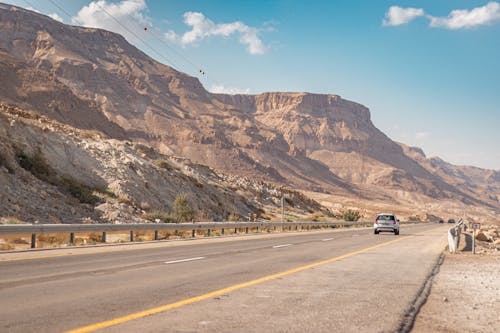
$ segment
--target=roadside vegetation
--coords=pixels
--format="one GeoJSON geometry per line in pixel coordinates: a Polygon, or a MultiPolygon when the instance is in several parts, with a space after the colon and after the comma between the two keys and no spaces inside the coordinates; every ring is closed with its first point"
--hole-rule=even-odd
{"type": "Polygon", "coordinates": [[[107,189],[93,188],[82,183],[71,177],[67,176],[59,175],[44,159],[40,149],[37,149],[33,154],[29,154],[18,148],[16,148],[16,159],[20,167],[29,172],[37,178],[52,185],[56,186],[76,199],[81,203],[93,205],[99,204],[103,201],[99,196],[95,195],[96,192],[108,195],[107,189]]]}
{"type": "Polygon", "coordinates": [[[360,212],[356,210],[349,209],[344,211],[341,214],[342,219],[345,221],[358,221],[362,216],[360,212]]]}

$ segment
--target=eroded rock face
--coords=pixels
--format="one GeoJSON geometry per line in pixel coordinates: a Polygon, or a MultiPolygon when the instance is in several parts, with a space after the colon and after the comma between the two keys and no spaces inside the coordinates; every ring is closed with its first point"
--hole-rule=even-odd
{"type": "MultiPolygon", "coordinates": [[[[121,36],[104,30],[67,26],[45,16],[7,5],[1,5],[0,12],[0,74],[10,84],[0,85],[0,101],[31,110],[78,129],[99,131],[110,138],[145,143],[166,154],[175,154],[233,175],[276,182],[302,189],[348,196],[367,196],[375,192],[393,202],[403,198],[417,198],[416,194],[431,198],[461,201],[473,205],[487,205],[491,210],[499,207],[494,201],[500,197],[498,173],[490,173],[486,178],[490,189],[486,195],[477,191],[472,195],[460,181],[461,177],[434,171],[439,168],[420,151],[408,149],[394,142],[372,124],[368,108],[335,95],[272,92],[255,95],[226,95],[208,93],[196,78],[159,63],[131,45],[121,36]]],[[[465,169],[459,171],[468,174],[476,172],[465,169]]],[[[95,149],[109,149],[104,145],[95,149]]]]}

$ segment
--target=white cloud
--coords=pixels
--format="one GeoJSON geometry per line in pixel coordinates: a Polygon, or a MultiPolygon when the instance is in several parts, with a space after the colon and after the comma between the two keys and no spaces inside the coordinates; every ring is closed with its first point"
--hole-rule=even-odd
{"type": "Polygon", "coordinates": [[[123,27],[124,26],[133,32],[135,28],[130,28],[127,23],[132,19],[140,26],[151,26],[151,20],[143,13],[148,9],[145,0],[125,0],[115,3],[104,0],[93,1],[86,6],[82,7],[75,17],[72,18],[72,23],[88,27],[100,28],[115,32],[122,35],[131,42],[136,42],[137,38],[123,27]],[[112,16],[108,15],[109,12],[112,16]],[[120,25],[117,21],[121,23],[120,25]]]}
{"type": "Polygon", "coordinates": [[[429,16],[431,27],[441,27],[454,30],[457,29],[463,29],[472,28],[478,26],[491,24],[496,21],[500,20],[500,4],[497,2],[490,2],[484,6],[475,8],[471,10],[454,10],[446,17],[435,17],[429,16]]]}
{"type": "Polygon", "coordinates": [[[385,17],[383,21],[383,26],[397,26],[409,23],[418,17],[424,16],[425,14],[424,10],[420,8],[404,8],[396,6],[391,6],[387,12],[386,11],[385,17]]]}
{"type": "Polygon", "coordinates": [[[48,16],[55,20],[60,22],[62,23],[64,22],[62,18],[56,13],[50,13],[52,14],[48,14],[48,16]]]}
{"type": "Polygon", "coordinates": [[[29,6],[27,7],[26,8],[26,9],[34,12],[42,14],[41,13],[41,12],[34,8],[30,6],[29,6]]]}
{"type": "Polygon", "coordinates": [[[430,133],[428,132],[417,132],[415,135],[415,139],[418,140],[425,140],[429,138],[430,137],[430,133]]]}
{"type": "Polygon", "coordinates": [[[229,23],[216,23],[205,17],[202,13],[196,12],[186,12],[184,15],[184,23],[192,28],[190,30],[179,36],[173,31],[169,31],[164,35],[167,40],[180,42],[184,46],[213,36],[228,37],[235,34],[239,36],[239,42],[247,46],[247,51],[251,54],[263,54],[270,48],[264,44],[258,35],[260,31],[258,28],[247,26],[243,22],[237,21],[229,23]]]}
{"type": "Polygon", "coordinates": [[[245,89],[236,88],[232,87],[226,87],[223,85],[212,85],[208,90],[213,93],[220,94],[228,94],[232,95],[241,94],[250,94],[250,90],[249,88],[245,89]]]}

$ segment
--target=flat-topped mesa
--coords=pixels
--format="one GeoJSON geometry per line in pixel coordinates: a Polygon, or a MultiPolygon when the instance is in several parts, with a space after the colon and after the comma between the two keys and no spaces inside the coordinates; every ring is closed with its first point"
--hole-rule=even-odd
{"type": "Polygon", "coordinates": [[[330,113],[350,114],[351,117],[356,117],[360,121],[370,121],[370,114],[369,109],[362,105],[351,101],[346,100],[337,95],[329,94],[318,94],[303,92],[267,92],[256,95],[246,95],[240,94],[236,95],[218,94],[212,95],[217,99],[225,104],[231,105],[236,108],[244,112],[263,113],[293,110],[301,114],[306,114],[323,117],[330,113]]]}

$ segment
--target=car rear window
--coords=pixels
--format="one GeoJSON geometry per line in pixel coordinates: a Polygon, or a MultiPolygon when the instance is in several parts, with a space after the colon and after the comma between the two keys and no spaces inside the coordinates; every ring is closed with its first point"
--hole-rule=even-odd
{"type": "Polygon", "coordinates": [[[392,221],[396,220],[395,219],[394,215],[378,215],[377,218],[377,220],[392,221]]]}

